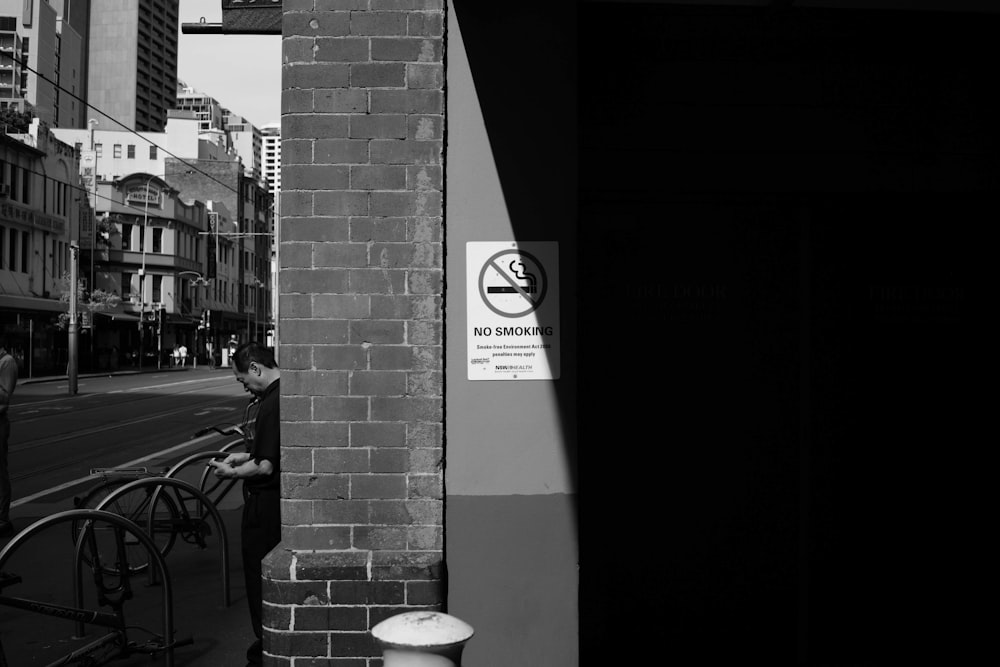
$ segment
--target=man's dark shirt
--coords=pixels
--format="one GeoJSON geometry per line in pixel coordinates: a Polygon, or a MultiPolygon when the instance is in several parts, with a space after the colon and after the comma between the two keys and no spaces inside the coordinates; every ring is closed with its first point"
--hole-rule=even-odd
{"type": "Polygon", "coordinates": [[[260,398],[260,403],[255,422],[252,452],[252,459],[259,465],[262,460],[269,460],[272,466],[272,472],[265,476],[257,476],[245,479],[244,483],[255,490],[270,488],[278,488],[279,484],[280,460],[280,427],[279,404],[280,393],[279,388],[280,380],[276,380],[269,385],[260,398]]]}

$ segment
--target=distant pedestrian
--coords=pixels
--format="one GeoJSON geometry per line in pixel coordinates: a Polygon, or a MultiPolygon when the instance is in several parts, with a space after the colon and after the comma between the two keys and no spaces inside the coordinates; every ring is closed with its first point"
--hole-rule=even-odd
{"type": "Polygon", "coordinates": [[[173,347],[171,359],[171,365],[175,367],[179,365],[180,359],[180,354],[179,347],[176,343],[173,347]]]}
{"type": "Polygon", "coordinates": [[[0,339],[0,537],[12,534],[15,530],[9,515],[12,494],[8,461],[10,426],[8,415],[9,405],[17,384],[18,372],[17,362],[11,354],[7,351],[5,342],[0,339]]]}
{"type": "Polygon", "coordinates": [[[214,344],[210,341],[206,341],[206,351],[208,359],[210,369],[214,370],[216,366],[214,354],[214,344]]]}
{"type": "Polygon", "coordinates": [[[178,350],[179,356],[180,366],[185,368],[188,354],[188,349],[182,342],[178,350]]]}

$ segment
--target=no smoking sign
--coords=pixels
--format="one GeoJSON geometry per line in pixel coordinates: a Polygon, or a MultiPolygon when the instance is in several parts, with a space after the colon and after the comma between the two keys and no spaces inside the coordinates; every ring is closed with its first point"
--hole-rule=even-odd
{"type": "Polygon", "coordinates": [[[479,275],[479,286],[480,296],[487,307],[500,316],[510,318],[518,318],[527,315],[537,309],[543,302],[547,289],[547,277],[544,267],[535,256],[521,249],[508,249],[495,253],[484,263],[479,275]]]}
{"type": "Polygon", "coordinates": [[[554,242],[471,242],[467,244],[468,374],[469,380],[508,380],[555,379],[559,377],[558,243],[554,242]]]}

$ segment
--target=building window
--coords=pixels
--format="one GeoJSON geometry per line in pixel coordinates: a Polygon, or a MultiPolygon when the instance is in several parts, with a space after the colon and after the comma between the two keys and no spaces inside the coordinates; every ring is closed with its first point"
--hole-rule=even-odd
{"type": "Polygon", "coordinates": [[[121,296],[122,300],[128,302],[130,300],[133,290],[132,283],[134,274],[130,272],[123,272],[121,275],[121,296]]]}
{"type": "Polygon", "coordinates": [[[127,158],[130,159],[134,159],[135,157],[135,145],[127,145],[127,158]]]}
{"type": "Polygon", "coordinates": [[[149,159],[153,159],[153,160],[157,159],[157,148],[154,144],[149,147],[149,159]]]}
{"type": "Polygon", "coordinates": [[[8,263],[7,267],[11,272],[16,271],[17,252],[16,248],[17,234],[16,230],[12,229],[11,228],[8,240],[8,263]]]}
{"type": "Polygon", "coordinates": [[[103,154],[103,144],[101,143],[95,143],[94,146],[95,153],[96,157],[101,157],[103,154]]]}
{"type": "Polygon", "coordinates": [[[21,236],[21,272],[25,273],[29,273],[29,256],[30,236],[28,231],[22,231],[21,236]]]}
{"type": "Polygon", "coordinates": [[[122,158],[122,144],[113,144],[113,158],[122,158]]]}
{"type": "Polygon", "coordinates": [[[132,243],[132,231],[133,225],[129,223],[123,223],[121,232],[122,240],[122,250],[130,250],[132,243]]]}
{"type": "Polygon", "coordinates": [[[155,275],[151,277],[153,281],[152,290],[152,302],[160,302],[161,300],[162,276],[158,275],[155,275]]]}
{"type": "Polygon", "coordinates": [[[153,241],[152,252],[157,253],[163,253],[162,244],[163,228],[153,228],[153,241]]]}
{"type": "Polygon", "coordinates": [[[3,250],[6,239],[6,228],[0,225],[0,269],[3,269],[3,260],[4,254],[3,250]]]}

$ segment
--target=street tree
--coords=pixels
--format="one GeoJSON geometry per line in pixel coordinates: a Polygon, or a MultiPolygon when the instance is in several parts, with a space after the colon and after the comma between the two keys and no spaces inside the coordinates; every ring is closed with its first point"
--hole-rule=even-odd
{"type": "MultiPolygon", "coordinates": [[[[77,307],[79,311],[88,311],[91,315],[91,321],[93,312],[102,312],[114,309],[121,303],[121,297],[116,294],[100,289],[95,289],[88,292],[83,281],[78,279],[76,287],[77,291],[77,307]]],[[[70,287],[72,278],[67,271],[59,282],[61,288],[60,301],[68,304],[71,296],[70,287]]],[[[69,315],[68,312],[59,314],[58,326],[63,329],[67,328],[69,321],[69,315]]]]}

